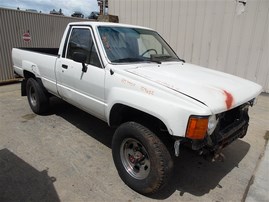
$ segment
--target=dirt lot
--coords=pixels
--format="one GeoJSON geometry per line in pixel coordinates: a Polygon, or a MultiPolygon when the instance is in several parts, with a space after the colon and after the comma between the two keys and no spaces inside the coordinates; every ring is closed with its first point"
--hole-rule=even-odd
{"type": "Polygon", "coordinates": [[[119,177],[113,163],[110,146],[112,137],[114,131],[101,121],[68,104],[57,99],[53,99],[51,113],[45,116],[38,116],[32,113],[28,105],[26,97],[20,97],[20,84],[0,86],[0,201],[57,201],[148,201],[158,199],[164,199],[168,201],[241,201],[243,197],[260,156],[263,151],[265,142],[264,135],[269,128],[269,96],[264,94],[259,97],[258,104],[250,110],[251,119],[248,134],[244,139],[238,140],[222,151],[226,157],[225,161],[212,163],[186,149],[182,149],[181,153],[175,164],[175,170],[172,180],[162,193],[158,193],[150,198],[141,195],[133,191],[124,184],[119,177]]]}

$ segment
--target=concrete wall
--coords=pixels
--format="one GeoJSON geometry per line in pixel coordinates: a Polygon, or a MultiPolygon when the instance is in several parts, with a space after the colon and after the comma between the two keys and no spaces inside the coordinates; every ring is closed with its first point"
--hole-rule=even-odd
{"type": "Polygon", "coordinates": [[[244,0],[245,4],[236,0],[109,0],[109,14],[118,15],[120,23],[126,23],[150,27],[158,31],[168,42],[181,58],[183,58],[188,62],[233,74],[253,81],[261,84],[266,92],[269,92],[269,65],[268,61],[269,53],[269,44],[268,40],[269,34],[269,0],[244,0]]]}
{"type": "Polygon", "coordinates": [[[59,47],[60,41],[66,26],[69,22],[85,20],[85,19],[74,18],[68,17],[58,16],[45,14],[33,13],[22,11],[12,10],[0,8],[0,82],[10,81],[10,80],[14,79],[13,67],[11,57],[11,51],[13,47],[43,47],[52,48],[59,47]],[[23,40],[23,33],[30,33],[31,40],[27,42],[23,40]]]}

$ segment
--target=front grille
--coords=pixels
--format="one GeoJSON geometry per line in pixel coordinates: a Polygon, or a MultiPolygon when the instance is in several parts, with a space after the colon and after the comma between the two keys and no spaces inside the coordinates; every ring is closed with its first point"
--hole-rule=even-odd
{"type": "Polygon", "coordinates": [[[238,108],[235,108],[226,112],[222,113],[218,115],[217,114],[217,118],[219,118],[219,130],[222,130],[233,123],[239,120],[240,120],[241,114],[240,107],[236,107],[238,108]]]}
{"type": "Polygon", "coordinates": [[[249,120],[248,111],[248,106],[249,105],[245,104],[230,110],[217,115],[219,121],[218,125],[213,133],[210,137],[213,143],[213,144],[217,144],[221,143],[224,144],[224,142],[228,141],[232,141],[238,138],[242,138],[246,133],[249,120]]]}

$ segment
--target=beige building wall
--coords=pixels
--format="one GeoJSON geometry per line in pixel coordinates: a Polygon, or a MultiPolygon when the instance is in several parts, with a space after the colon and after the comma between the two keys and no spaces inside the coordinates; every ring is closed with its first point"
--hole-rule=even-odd
{"type": "Polygon", "coordinates": [[[269,34],[269,0],[244,0],[240,1],[236,0],[109,0],[109,14],[114,15],[118,15],[120,23],[125,23],[139,25],[149,27],[158,31],[167,41],[177,53],[179,57],[184,58],[187,62],[200,65],[232,74],[251,80],[258,83],[263,86],[265,92],[269,92],[269,44],[268,40],[269,34]]]}

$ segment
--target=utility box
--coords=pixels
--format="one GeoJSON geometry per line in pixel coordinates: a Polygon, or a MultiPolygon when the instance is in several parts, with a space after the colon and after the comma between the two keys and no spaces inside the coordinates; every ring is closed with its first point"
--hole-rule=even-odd
{"type": "Polygon", "coordinates": [[[97,20],[103,22],[111,22],[118,23],[119,21],[119,20],[118,16],[112,15],[99,15],[97,20]]]}

